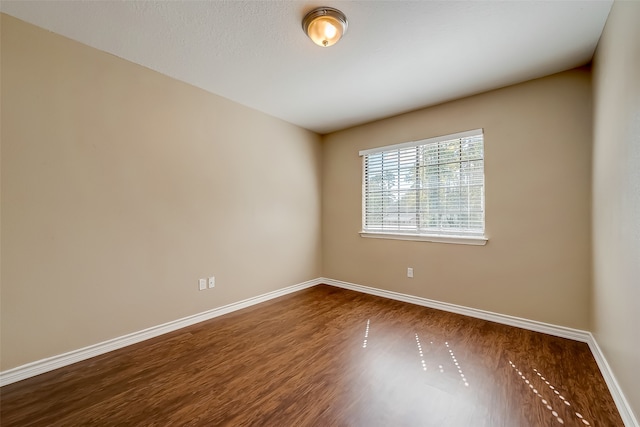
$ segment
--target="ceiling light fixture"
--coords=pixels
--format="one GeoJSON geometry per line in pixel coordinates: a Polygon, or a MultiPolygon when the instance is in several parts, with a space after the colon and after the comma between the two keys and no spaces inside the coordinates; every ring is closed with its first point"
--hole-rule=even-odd
{"type": "Polygon", "coordinates": [[[328,7],[319,7],[307,13],[302,22],[302,26],[305,33],[314,43],[322,47],[328,47],[338,42],[346,32],[348,25],[346,17],[342,12],[334,8],[328,7]]]}

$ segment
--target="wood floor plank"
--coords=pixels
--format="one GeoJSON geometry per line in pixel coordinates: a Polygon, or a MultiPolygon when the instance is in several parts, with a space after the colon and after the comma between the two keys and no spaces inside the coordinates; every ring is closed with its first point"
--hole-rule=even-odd
{"type": "Polygon", "coordinates": [[[182,425],[197,426],[506,426],[624,426],[587,344],[494,323],[328,286],[321,285],[242,310],[1,388],[0,393],[0,423],[4,426],[129,425],[154,426],[182,425]]]}

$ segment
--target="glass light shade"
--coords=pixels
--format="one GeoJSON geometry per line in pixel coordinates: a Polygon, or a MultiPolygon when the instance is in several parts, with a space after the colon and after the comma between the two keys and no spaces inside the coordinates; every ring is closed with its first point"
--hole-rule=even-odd
{"type": "Polygon", "coordinates": [[[319,46],[324,47],[329,47],[339,41],[346,31],[347,27],[347,20],[343,13],[336,9],[325,7],[321,7],[313,10],[307,14],[303,20],[303,28],[305,32],[312,41],[319,46]]]}

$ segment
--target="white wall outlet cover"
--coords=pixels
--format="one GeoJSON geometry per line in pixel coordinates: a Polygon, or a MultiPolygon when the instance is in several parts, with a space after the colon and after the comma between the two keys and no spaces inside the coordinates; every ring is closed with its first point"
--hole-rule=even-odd
{"type": "Polygon", "coordinates": [[[199,290],[205,290],[207,288],[207,284],[206,279],[199,279],[199,290]]]}
{"type": "Polygon", "coordinates": [[[210,288],[214,288],[215,286],[215,278],[216,277],[212,276],[208,278],[208,287],[210,288]]]}
{"type": "Polygon", "coordinates": [[[407,277],[412,278],[413,278],[413,268],[409,268],[411,267],[407,268],[407,277]]]}

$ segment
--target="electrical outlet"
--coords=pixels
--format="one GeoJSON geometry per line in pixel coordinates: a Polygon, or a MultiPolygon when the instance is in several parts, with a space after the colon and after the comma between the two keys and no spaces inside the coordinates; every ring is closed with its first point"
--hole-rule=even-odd
{"type": "Polygon", "coordinates": [[[206,279],[202,278],[200,279],[199,280],[199,290],[206,290],[207,288],[207,283],[206,279]]]}
{"type": "Polygon", "coordinates": [[[212,276],[208,278],[208,287],[210,288],[214,288],[215,286],[215,278],[216,277],[212,276]]]}
{"type": "Polygon", "coordinates": [[[408,278],[412,278],[414,277],[413,274],[413,268],[409,267],[407,269],[407,276],[408,278]]]}

